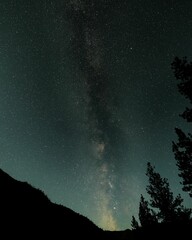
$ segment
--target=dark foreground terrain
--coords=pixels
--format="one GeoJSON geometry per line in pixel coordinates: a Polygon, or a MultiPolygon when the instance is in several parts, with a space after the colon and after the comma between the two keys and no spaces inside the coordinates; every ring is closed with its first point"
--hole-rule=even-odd
{"type": "Polygon", "coordinates": [[[135,239],[167,239],[169,236],[169,239],[190,239],[192,232],[192,223],[168,224],[159,224],[145,228],[140,228],[136,230],[129,230],[112,232],[108,231],[104,231],[96,226],[96,225],[87,218],[63,206],[51,202],[44,193],[25,182],[21,182],[14,179],[4,172],[0,169],[0,239],[69,239],[108,239],[112,240],[135,239]]]}

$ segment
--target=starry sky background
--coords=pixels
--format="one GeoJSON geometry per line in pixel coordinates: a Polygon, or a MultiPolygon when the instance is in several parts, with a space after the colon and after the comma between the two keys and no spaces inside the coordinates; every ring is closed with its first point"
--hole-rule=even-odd
{"type": "Polygon", "coordinates": [[[35,187],[42,189],[52,201],[66,206],[87,217],[103,229],[120,230],[130,228],[131,217],[138,214],[140,193],[147,197],[145,189],[147,184],[146,171],[147,161],[151,162],[162,176],[168,178],[171,189],[175,194],[181,193],[186,207],[192,207],[187,194],[182,192],[172,149],[172,141],[177,139],[174,128],[178,127],[189,130],[189,126],[179,115],[189,103],[178,93],[176,80],[171,69],[171,64],[175,57],[192,56],[192,2],[188,0],[171,0],[163,1],[137,0],[121,1],[109,0],[42,0],[36,1],[16,0],[0,0],[0,167],[16,179],[28,182],[35,187]]]}

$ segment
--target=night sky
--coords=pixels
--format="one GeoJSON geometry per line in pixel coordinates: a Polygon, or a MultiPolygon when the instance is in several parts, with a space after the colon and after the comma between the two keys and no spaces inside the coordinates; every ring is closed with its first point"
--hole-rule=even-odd
{"type": "Polygon", "coordinates": [[[184,130],[190,128],[180,116],[189,102],[177,91],[177,83],[170,66],[175,56],[192,58],[192,0],[168,0],[164,1],[138,0],[38,0],[0,0],[0,168],[18,180],[25,181],[44,191],[51,201],[62,204],[87,217],[102,229],[119,230],[130,228],[132,214],[137,217],[141,193],[147,198],[145,189],[147,184],[146,169],[148,161],[155,165],[157,171],[164,177],[168,178],[171,189],[175,194],[181,193],[186,207],[192,207],[187,194],[182,192],[175,159],[172,150],[172,141],[177,139],[174,128],[179,127],[184,130]]]}

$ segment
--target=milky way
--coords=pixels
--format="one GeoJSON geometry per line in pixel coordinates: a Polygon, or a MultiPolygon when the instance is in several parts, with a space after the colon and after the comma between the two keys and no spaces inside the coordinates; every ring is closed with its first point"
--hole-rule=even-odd
{"type": "Polygon", "coordinates": [[[95,197],[97,210],[100,216],[101,226],[105,226],[106,229],[117,229],[116,221],[113,212],[116,208],[116,202],[114,197],[113,197],[115,185],[115,161],[117,161],[117,148],[115,153],[111,150],[115,147],[114,145],[119,131],[119,124],[115,116],[116,109],[113,98],[110,98],[109,90],[110,80],[106,70],[104,57],[105,53],[102,33],[100,29],[101,25],[106,23],[101,21],[102,15],[106,12],[107,5],[98,3],[98,1],[74,0],[70,0],[68,5],[69,17],[73,23],[75,35],[74,40],[74,50],[76,54],[80,68],[84,75],[84,84],[86,85],[87,97],[87,105],[89,133],[92,144],[94,157],[96,162],[96,176],[95,197]]]}
{"type": "Polygon", "coordinates": [[[46,0],[30,1],[0,0],[0,7],[0,86],[0,168],[19,180],[28,182],[35,187],[42,189],[51,201],[64,205],[87,217],[103,229],[124,229],[131,228],[131,218],[133,214],[138,219],[140,194],[148,198],[146,191],[147,179],[145,174],[147,161],[152,163],[163,177],[167,177],[175,194],[181,193],[185,201],[184,205],[191,207],[191,200],[182,191],[172,148],[172,141],[176,141],[175,127],[183,129],[188,128],[178,115],[184,111],[187,104],[178,91],[171,64],[175,56],[182,57],[186,55],[190,61],[192,54],[191,41],[192,37],[191,26],[192,2],[187,0],[164,1],[118,0],[46,0]]]}

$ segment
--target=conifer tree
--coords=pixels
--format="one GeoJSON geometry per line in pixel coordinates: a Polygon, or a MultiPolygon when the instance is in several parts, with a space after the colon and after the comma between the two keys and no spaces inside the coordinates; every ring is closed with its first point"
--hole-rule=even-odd
{"type": "Polygon", "coordinates": [[[139,224],[137,220],[136,220],[134,216],[132,216],[131,226],[133,230],[134,228],[135,230],[139,228],[139,224]]]}
{"type": "Polygon", "coordinates": [[[151,166],[151,165],[148,161],[147,167],[147,171],[146,175],[148,176],[149,180],[149,184],[146,189],[151,198],[150,202],[150,206],[155,209],[156,209],[157,213],[158,220],[161,222],[170,222],[179,221],[183,219],[188,219],[190,218],[191,210],[189,209],[184,208],[182,204],[183,200],[180,195],[181,194],[178,195],[174,198],[173,194],[170,189],[168,181],[168,179],[164,178],[161,177],[159,173],[155,171],[155,167],[151,166]]]}
{"type": "Polygon", "coordinates": [[[154,224],[155,223],[157,223],[157,220],[155,212],[149,208],[149,204],[147,200],[146,201],[144,197],[142,196],[144,195],[141,195],[139,209],[139,219],[142,227],[143,227],[154,224]]]}
{"type": "MultiPolygon", "coordinates": [[[[173,142],[173,150],[179,171],[179,175],[182,179],[183,191],[188,192],[190,197],[192,197],[192,133],[185,134],[181,129],[177,128],[175,130],[178,137],[178,141],[177,143],[173,142]]],[[[183,113],[180,116],[186,120],[191,124],[192,122],[192,62],[188,63],[187,58],[180,59],[176,57],[172,64],[172,68],[173,68],[176,79],[180,81],[178,84],[178,88],[180,93],[187,99],[188,99],[191,105],[190,109],[187,107],[183,113]]]]}

